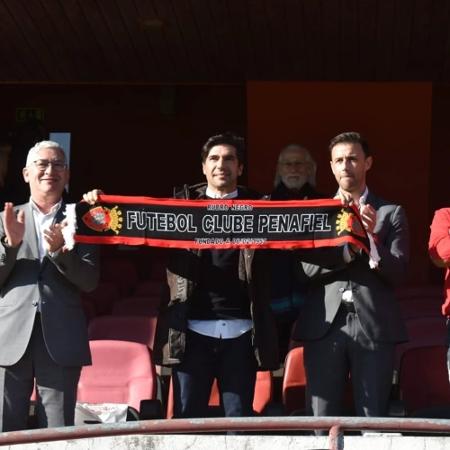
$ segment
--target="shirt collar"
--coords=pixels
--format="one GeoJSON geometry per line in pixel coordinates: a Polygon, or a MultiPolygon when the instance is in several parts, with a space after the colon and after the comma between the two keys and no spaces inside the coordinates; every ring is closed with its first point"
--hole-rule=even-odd
{"type": "Polygon", "coordinates": [[[366,187],[364,191],[360,197],[359,203],[366,204],[367,202],[367,197],[369,193],[367,186],[366,187]]]}
{"type": "Polygon", "coordinates": [[[43,215],[49,215],[56,214],[56,213],[60,208],[62,204],[62,200],[61,200],[57,203],[51,207],[50,211],[46,214],[45,214],[40,210],[38,206],[30,196],[30,200],[31,208],[36,212],[43,215]]]}
{"type": "MultiPolygon", "coordinates": [[[[366,185],[365,189],[361,195],[359,199],[359,203],[365,204],[367,202],[367,198],[369,193],[368,187],[366,185]]],[[[338,191],[339,193],[339,190],[338,191]]]]}
{"type": "Polygon", "coordinates": [[[232,199],[238,197],[238,191],[237,189],[234,191],[230,193],[224,194],[226,195],[221,196],[214,192],[208,187],[207,186],[206,192],[206,196],[211,198],[218,199],[232,199]]]}

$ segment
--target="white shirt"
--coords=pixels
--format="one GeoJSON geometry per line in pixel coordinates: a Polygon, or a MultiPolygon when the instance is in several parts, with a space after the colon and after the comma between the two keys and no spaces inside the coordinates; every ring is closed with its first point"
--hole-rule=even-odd
{"type": "MultiPolygon", "coordinates": [[[[233,320],[188,320],[188,329],[203,335],[216,338],[229,339],[238,337],[252,329],[252,320],[246,319],[237,319],[233,320]]],[[[207,187],[206,192],[206,197],[221,199],[230,199],[235,198],[239,195],[237,189],[230,193],[220,196],[207,187]]]]}
{"type": "MultiPolygon", "coordinates": [[[[370,246],[370,252],[369,265],[371,269],[375,269],[378,268],[381,259],[372,233],[368,233],[369,242],[370,246]]],[[[367,186],[366,189],[361,197],[359,202],[361,206],[365,204],[367,199],[368,191],[367,186]]]]}
{"type": "MultiPolygon", "coordinates": [[[[369,264],[372,269],[377,267],[380,260],[380,257],[375,244],[372,234],[368,232],[368,236],[370,245],[370,260],[369,264]]],[[[351,289],[347,289],[343,292],[342,299],[345,302],[353,302],[353,293],[351,289]]],[[[344,261],[347,263],[351,262],[353,258],[350,253],[350,252],[347,244],[344,248],[344,255],[343,253],[344,261]]],[[[360,206],[366,204],[367,198],[369,192],[367,186],[366,186],[365,190],[360,197],[359,202],[360,206]]]]}
{"type": "MultiPolygon", "coordinates": [[[[344,247],[343,254],[344,261],[347,263],[352,262],[353,258],[350,252],[348,244],[347,243],[344,247]]],[[[366,202],[368,194],[368,189],[366,185],[365,191],[363,193],[360,197],[359,201],[360,205],[366,204],[366,202]]]]}
{"type": "Polygon", "coordinates": [[[236,338],[252,329],[252,320],[248,319],[237,319],[233,320],[188,320],[188,329],[200,334],[211,337],[225,339],[236,338]]]}
{"type": "Polygon", "coordinates": [[[54,223],[55,217],[62,204],[62,201],[59,202],[52,207],[49,213],[45,214],[41,211],[34,201],[30,197],[30,202],[35,226],[38,243],[39,259],[40,257],[41,262],[47,254],[47,250],[45,246],[44,231],[50,228],[50,226],[54,223]]]}
{"type": "Polygon", "coordinates": [[[221,196],[221,195],[215,192],[211,189],[208,187],[207,186],[206,192],[206,196],[215,199],[230,199],[237,198],[238,194],[238,190],[237,189],[230,193],[225,194],[221,196]]]}

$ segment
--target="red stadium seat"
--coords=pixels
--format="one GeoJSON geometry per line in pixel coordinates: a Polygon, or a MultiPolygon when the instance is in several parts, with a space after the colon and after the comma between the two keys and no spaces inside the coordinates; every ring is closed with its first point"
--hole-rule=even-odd
{"type": "Polygon", "coordinates": [[[148,347],[143,344],[113,340],[99,340],[90,342],[92,357],[92,365],[83,367],[78,387],[77,397],[79,402],[96,403],[119,403],[131,406],[139,412],[141,400],[150,399],[155,399],[157,382],[155,370],[148,347]]]}
{"type": "Polygon", "coordinates": [[[306,375],[303,363],[303,348],[301,345],[290,350],[286,356],[282,388],[282,401],[284,408],[285,414],[291,414],[297,411],[304,411],[305,407],[306,379],[306,375]]]}
{"type": "MultiPolygon", "coordinates": [[[[253,404],[254,411],[259,414],[263,413],[265,407],[271,402],[273,393],[273,379],[271,371],[258,371],[256,380],[253,404]]],[[[215,379],[211,390],[211,394],[209,402],[209,406],[213,408],[219,407],[220,403],[219,392],[216,381],[215,379]]],[[[167,404],[167,418],[169,419],[173,418],[173,389],[172,380],[171,378],[169,389],[167,404]]]]}
{"type": "Polygon", "coordinates": [[[399,389],[406,411],[406,415],[423,415],[428,417],[430,409],[445,406],[450,407],[450,389],[446,364],[446,348],[447,330],[444,317],[424,317],[408,319],[405,323],[410,341],[397,345],[395,366],[398,377],[399,389]]]}
{"type": "MultiPolygon", "coordinates": [[[[447,411],[442,418],[447,418],[450,410],[450,389],[449,378],[446,361],[447,349],[446,345],[438,345],[436,346],[427,346],[411,348],[404,352],[401,359],[399,377],[399,383],[403,401],[408,415],[418,417],[429,417],[432,409],[446,407],[447,411]]],[[[431,416],[436,418],[436,413],[432,412],[431,416]]]]}
{"type": "Polygon", "coordinates": [[[151,349],[153,349],[157,320],[157,316],[102,316],[94,319],[89,323],[88,331],[90,340],[118,340],[135,342],[147,345],[151,349]]]}
{"type": "Polygon", "coordinates": [[[409,341],[397,345],[396,352],[395,368],[398,374],[399,372],[401,360],[405,352],[411,349],[445,345],[447,337],[447,330],[444,317],[440,316],[441,317],[425,317],[408,319],[405,322],[409,339],[409,341]]]}

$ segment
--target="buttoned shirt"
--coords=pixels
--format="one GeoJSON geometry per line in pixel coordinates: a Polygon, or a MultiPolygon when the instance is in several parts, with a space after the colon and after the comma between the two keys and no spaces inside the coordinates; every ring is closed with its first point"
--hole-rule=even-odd
{"type": "MultiPolygon", "coordinates": [[[[354,301],[353,296],[353,292],[350,285],[348,288],[343,291],[342,296],[342,301],[346,303],[351,303],[354,301]]],[[[348,245],[345,245],[344,250],[344,255],[343,253],[344,260],[347,264],[353,260],[354,256],[351,255],[348,245]]],[[[359,201],[360,205],[362,205],[366,203],[367,198],[368,194],[368,189],[366,185],[365,191],[363,193],[360,197],[359,201]]]]}
{"type": "Polygon", "coordinates": [[[39,208],[35,202],[30,198],[31,207],[33,214],[33,218],[35,226],[38,243],[39,258],[42,261],[44,257],[48,254],[44,237],[44,230],[48,230],[54,222],[57,213],[61,206],[62,202],[61,201],[54,205],[48,213],[43,213],[39,208]]]}

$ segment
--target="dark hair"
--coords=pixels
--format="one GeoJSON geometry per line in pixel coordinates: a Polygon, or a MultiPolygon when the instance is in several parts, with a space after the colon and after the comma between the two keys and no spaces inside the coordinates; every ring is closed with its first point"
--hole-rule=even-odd
{"type": "Polygon", "coordinates": [[[206,142],[202,148],[201,155],[201,161],[204,163],[212,147],[219,145],[226,145],[234,147],[236,151],[237,158],[240,164],[244,164],[244,139],[241,137],[231,132],[227,132],[210,137],[206,142]]]}
{"type": "Polygon", "coordinates": [[[360,144],[364,153],[366,158],[372,155],[367,142],[360,133],[354,132],[344,132],[334,137],[330,142],[328,147],[331,154],[333,148],[338,144],[347,143],[360,144]]]}

